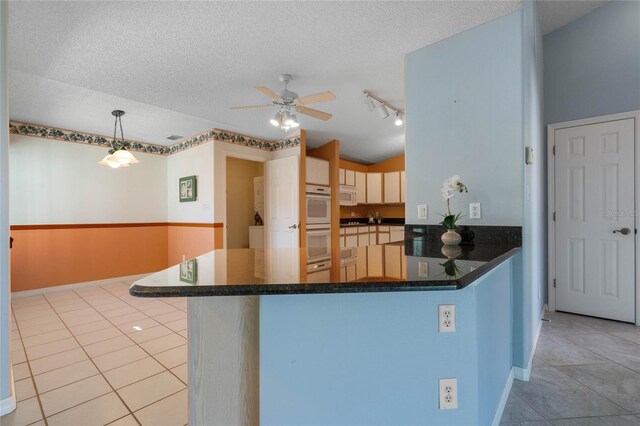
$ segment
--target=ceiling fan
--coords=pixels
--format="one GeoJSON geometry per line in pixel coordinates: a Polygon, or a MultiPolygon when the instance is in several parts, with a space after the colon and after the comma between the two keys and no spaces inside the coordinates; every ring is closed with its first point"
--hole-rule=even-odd
{"type": "Polygon", "coordinates": [[[279,92],[275,92],[267,87],[259,86],[255,88],[271,98],[272,102],[271,104],[232,107],[229,109],[251,109],[275,106],[279,108],[276,114],[270,121],[271,125],[278,126],[284,130],[294,127],[298,127],[299,123],[293,111],[315,118],[326,121],[332,118],[332,114],[308,107],[307,105],[319,102],[328,101],[336,99],[335,95],[329,91],[301,97],[296,93],[288,90],[287,85],[292,80],[292,76],[288,74],[281,74],[279,80],[283,83],[284,89],[279,92]]]}

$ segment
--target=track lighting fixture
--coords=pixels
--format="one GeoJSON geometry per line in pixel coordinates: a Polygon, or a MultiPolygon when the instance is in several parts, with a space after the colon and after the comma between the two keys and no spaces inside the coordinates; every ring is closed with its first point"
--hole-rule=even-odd
{"type": "Polygon", "coordinates": [[[366,90],[362,91],[365,95],[365,103],[369,111],[375,110],[378,114],[381,119],[386,119],[389,115],[389,110],[395,112],[396,120],[395,118],[394,124],[397,126],[401,126],[405,123],[402,118],[402,112],[398,109],[394,107],[387,102],[366,90]],[[379,103],[376,107],[374,100],[379,103]]]}

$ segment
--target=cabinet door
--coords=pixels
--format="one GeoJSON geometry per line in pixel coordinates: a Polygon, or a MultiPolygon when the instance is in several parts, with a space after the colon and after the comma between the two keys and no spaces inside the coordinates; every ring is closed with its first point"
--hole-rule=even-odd
{"type": "Polygon", "coordinates": [[[346,185],[345,176],[346,170],[341,168],[339,170],[339,185],[346,185]]]}
{"type": "Polygon", "coordinates": [[[400,172],[388,172],[384,174],[384,203],[400,203],[400,172]]]}
{"type": "Polygon", "coordinates": [[[328,161],[311,157],[306,157],[306,182],[312,184],[329,186],[329,163],[328,161]]]}
{"type": "Polygon", "coordinates": [[[356,266],[356,279],[360,279],[368,276],[367,263],[367,247],[360,247],[357,249],[356,266]]]}
{"type": "Polygon", "coordinates": [[[367,204],[367,174],[362,172],[355,172],[356,188],[356,194],[357,204],[367,204]]]}
{"type": "Polygon", "coordinates": [[[356,172],[352,170],[345,170],[345,185],[350,186],[356,186],[356,172]]]}
{"type": "Polygon", "coordinates": [[[377,246],[367,246],[368,260],[368,276],[373,277],[383,277],[383,246],[377,246]]]}
{"type": "Polygon", "coordinates": [[[400,175],[400,200],[401,204],[406,202],[406,172],[401,170],[400,175]]]}
{"type": "Polygon", "coordinates": [[[358,236],[356,235],[347,235],[345,239],[345,247],[357,247],[358,245],[358,236]]]}
{"type": "Polygon", "coordinates": [[[385,244],[390,242],[390,234],[388,233],[381,232],[377,234],[377,243],[380,244],[385,244]]]}
{"type": "Polygon", "coordinates": [[[367,173],[367,204],[382,204],[382,185],[383,173],[367,173]]]}
{"type": "Polygon", "coordinates": [[[397,226],[399,227],[391,227],[390,237],[390,241],[393,242],[403,241],[404,239],[404,227],[397,226]]]}
{"type": "Polygon", "coordinates": [[[356,264],[351,264],[346,267],[346,280],[347,282],[351,282],[356,280],[356,264]]]}
{"type": "Polygon", "coordinates": [[[402,275],[401,266],[401,247],[399,246],[388,245],[384,247],[385,274],[388,277],[400,279],[402,275]]]}
{"type": "Polygon", "coordinates": [[[358,247],[364,247],[369,245],[369,234],[359,234],[358,237],[358,247]]]}

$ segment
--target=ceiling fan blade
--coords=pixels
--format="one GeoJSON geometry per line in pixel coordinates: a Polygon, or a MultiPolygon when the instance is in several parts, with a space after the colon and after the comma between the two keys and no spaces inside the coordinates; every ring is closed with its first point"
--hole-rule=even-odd
{"type": "Polygon", "coordinates": [[[256,86],[256,89],[260,91],[271,98],[273,100],[275,100],[280,99],[279,95],[270,89],[262,86],[256,86]]]}
{"type": "Polygon", "coordinates": [[[303,106],[299,106],[296,109],[299,113],[303,114],[319,119],[326,121],[327,121],[332,118],[332,114],[331,114],[321,111],[303,106]]]}
{"type": "Polygon", "coordinates": [[[229,109],[233,110],[242,109],[252,109],[268,107],[272,107],[274,105],[272,104],[264,104],[262,105],[258,105],[244,106],[240,106],[230,107],[229,109]]]}
{"type": "Polygon", "coordinates": [[[319,93],[311,95],[304,96],[298,99],[298,103],[301,105],[306,105],[319,102],[328,101],[336,99],[336,97],[330,90],[325,92],[319,93]]]}

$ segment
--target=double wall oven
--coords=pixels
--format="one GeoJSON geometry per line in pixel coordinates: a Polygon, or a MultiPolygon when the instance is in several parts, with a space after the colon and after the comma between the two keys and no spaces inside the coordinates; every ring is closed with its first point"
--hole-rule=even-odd
{"type": "Polygon", "coordinates": [[[324,268],[330,266],[331,252],[331,191],[329,187],[313,185],[306,185],[306,220],[307,226],[306,235],[307,263],[310,267],[309,272],[316,270],[316,266],[321,263],[324,268]]]}

